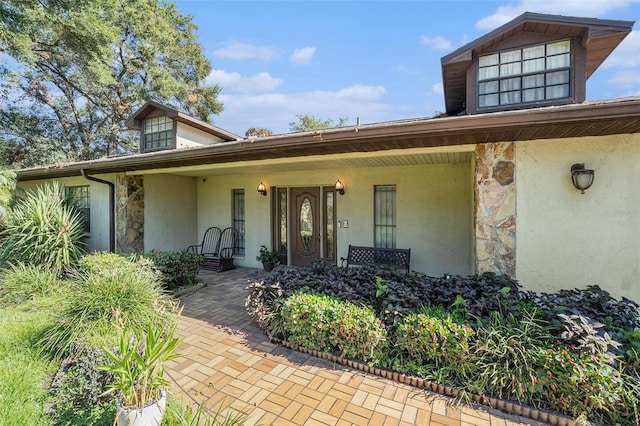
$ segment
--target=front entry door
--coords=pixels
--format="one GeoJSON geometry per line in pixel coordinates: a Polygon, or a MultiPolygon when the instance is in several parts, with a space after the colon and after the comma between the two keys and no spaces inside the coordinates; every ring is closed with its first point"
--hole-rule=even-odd
{"type": "Polygon", "coordinates": [[[290,217],[292,221],[291,226],[292,235],[291,236],[292,243],[291,248],[291,264],[301,266],[310,266],[315,258],[320,258],[320,222],[319,201],[320,187],[309,187],[305,188],[295,187],[291,189],[290,217]]]}

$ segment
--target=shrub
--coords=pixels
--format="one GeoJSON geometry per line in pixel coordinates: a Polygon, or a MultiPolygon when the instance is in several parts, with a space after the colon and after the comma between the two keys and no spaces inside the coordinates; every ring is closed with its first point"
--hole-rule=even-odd
{"type": "Polygon", "coordinates": [[[124,259],[119,267],[109,269],[101,268],[87,272],[81,272],[72,282],[61,314],[50,329],[46,331],[40,342],[45,351],[49,351],[57,357],[62,357],[69,353],[87,346],[99,347],[114,345],[117,340],[117,327],[126,326],[134,331],[143,331],[147,324],[151,323],[166,327],[174,323],[177,304],[166,294],[150,272],[139,264],[124,259]]]}
{"type": "Polygon", "coordinates": [[[544,401],[545,406],[550,409],[560,411],[575,416],[586,415],[590,420],[607,424],[638,424],[639,419],[636,407],[639,395],[639,389],[626,384],[623,376],[619,370],[614,367],[611,359],[603,354],[581,353],[571,348],[564,346],[560,346],[548,351],[543,368],[538,371],[536,390],[539,401],[544,401]]]}
{"type": "Polygon", "coordinates": [[[426,307],[419,313],[412,313],[398,323],[394,335],[394,342],[397,348],[419,363],[424,364],[434,363],[436,367],[448,366],[453,369],[466,367],[469,361],[469,340],[473,335],[473,329],[467,325],[456,322],[449,314],[426,307]]]}
{"type": "Polygon", "coordinates": [[[509,314],[505,316],[498,312],[494,312],[490,317],[490,322],[478,327],[475,331],[475,341],[471,349],[472,356],[471,363],[474,367],[467,378],[469,390],[477,393],[524,401],[530,399],[535,390],[536,378],[536,370],[544,364],[547,348],[551,346],[552,337],[549,332],[549,325],[546,321],[538,319],[535,311],[525,312],[519,317],[509,314]]]}
{"type": "Polygon", "coordinates": [[[54,424],[77,425],[112,426],[114,417],[116,405],[113,397],[104,395],[115,375],[97,368],[109,360],[102,350],[95,348],[87,348],[77,356],[67,357],[62,361],[58,370],[52,379],[50,388],[49,411],[54,424]]]}
{"type": "Polygon", "coordinates": [[[58,278],[57,274],[53,271],[39,265],[26,265],[22,263],[18,263],[3,271],[0,275],[0,305],[14,303],[22,303],[37,297],[50,295],[58,291],[63,284],[58,278]]]}
{"type": "MultiPolygon", "coordinates": [[[[381,269],[370,266],[358,268],[340,268],[321,261],[314,263],[311,269],[281,268],[273,271],[269,274],[257,274],[255,282],[262,282],[265,287],[278,286],[284,294],[291,294],[296,291],[303,290],[313,291],[358,303],[374,307],[376,314],[388,328],[393,328],[399,320],[426,304],[446,306],[452,306],[462,300],[463,304],[459,306],[471,314],[489,321],[489,314],[494,311],[517,314],[523,303],[533,301],[533,294],[520,291],[518,282],[505,276],[488,273],[466,277],[446,275],[440,278],[435,278],[416,272],[406,273],[388,269],[381,269]]],[[[250,298],[265,296],[267,294],[252,292],[250,298]]]]}
{"type": "Polygon", "coordinates": [[[4,262],[13,263],[21,262],[32,265],[42,265],[59,273],[75,264],[82,255],[84,250],[84,233],[82,221],[79,213],[66,203],[60,186],[55,183],[36,188],[35,192],[27,193],[26,197],[18,201],[8,216],[6,224],[5,236],[0,247],[0,257],[4,262]]]}
{"type": "Polygon", "coordinates": [[[623,344],[622,350],[624,354],[624,358],[630,368],[637,370],[640,374],[640,329],[636,329],[632,330],[623,332],[624,339],[622,339],[624,343],[623,344]]]}
{"type": "Polygon", "coordinates": [[[175,251],[171,252],[157,251],[153,250],[145,255],[153,264],[160,274],[160,278],[164,288],[171,292],[182,288],[193,286],[197,283],[197,276],[203,259],[202,255],[192,253],[175,251]]]}
{"type": "Polygon", "coordinates": [[[624,297],[620,300],[614,298],[606,291],[594,284],[584,289],[562,290],[552,294],[542,293],[535,298],[536,302],[548,312],[554,320],[558,314],[566,314],[581,315],[594,321],[610,325],[618,329],[632,330],[640,327],[640,305],[624,297]]]}
{"type": "Polygon", "coordinates": [[[384,326],[375,316],[374,312],[370,308],[357,306],[349,302],[341,301],[333,297],[314,293],[305,293],[301,292],[291,295],[282,305],[282,316],[287,337],[291,342],[302,346],[327,352],[340,351],[343,356],[360,359],[366,361],[374,361],[380,358],[385,347],[387,334],[384,326]]]}
{"type": "Polygon", "coordinates": [[[137,255],[126,255],[107,252],[98,252],[93,254],[82,257],[78,263],[78,269],[82,272],[89,274],[93,273],[100,274],[108,274],[111,270],[124,268],[129,270],[140,269],[144,269],[149,275],[150,279],[154,279],[158,278],[152,262],[144,258],[137,255]]]}
{"type": "Polygon", "coordinates": [[[568,315],[560,314],[559,317],[563,322],[564,330],[560,336],[564,341],[574,347],[579,351],[608,356],[611,360],[615,357],[611,350],[619,352],[620,343],[614,341],[606,331],[600,336],[599,329],[603,328],[604,324],[593,322],[581,315],[568,315]]]}
{"type": "Polygon", "coordinates": [[[276,335],[272,335],[269,331],[272,322],[267,319],[278,313],[279,300],[280,302],[285,294],[279,283],[271,284],[267,284],[263,281],[254,281],[248,286],[249,294],[245,302],[245,306],[248,312],[265,331],[266,334],[275,337],[279,337],[276,335]]]}

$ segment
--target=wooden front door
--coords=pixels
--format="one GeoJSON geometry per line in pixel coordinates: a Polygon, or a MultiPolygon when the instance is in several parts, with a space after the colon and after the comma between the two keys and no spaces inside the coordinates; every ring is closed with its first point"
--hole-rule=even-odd
{"type": "Polygon", "coordinates": [[[291,189],[291,200],[290,207],[291,229],[292,233],[291,238],[291,264],[299,266],[310,266],[315,258],[320,258],[320,219],[319,204],[320,187],[296,187],[291,189]]]}

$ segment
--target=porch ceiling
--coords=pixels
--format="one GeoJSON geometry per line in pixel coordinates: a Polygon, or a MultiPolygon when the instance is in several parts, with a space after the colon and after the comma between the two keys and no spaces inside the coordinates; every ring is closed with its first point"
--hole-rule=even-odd
{"type": "Polygon", "coordinates": [[[136,174],[168,173],[177,175],[197,177],[222,175],[279,173],[315,170],[384,167],[432,165],[439,164],[453,164],[468,163],[472,161],[474,149],[473,145],[455,147],[456,151],[444,152],[420,152],[416,149],[409,153],[405,152],[394,154],[384,153],[368,153],[369,155],[346,154],[331,156],[318,156],[300,157],[292,159],[282,159],[267,161],[256,161],[237,163],[216,164],[169,169],[151,170],[136,174]]]}

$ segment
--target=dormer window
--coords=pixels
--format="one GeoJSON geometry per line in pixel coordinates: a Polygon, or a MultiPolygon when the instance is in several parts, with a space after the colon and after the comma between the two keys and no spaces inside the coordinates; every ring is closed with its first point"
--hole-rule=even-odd
{"type": "Polygon", "coordinates": [[[492,108],[526,103],[546,101],[571,97],[570,83],[571,65],[571,40],[566,40],[558,41],[502,51],[478,56],[478,108],[492,108]]]}
{"type": "Polygon", "coordinates": [[[176,134],[175,129],[175,121],[165,116],[160,116],[158,117],[148,118],[144,120],[142,140],[142,144],[144,152],[165,149],[170,149],[175,147],[176,134]]]}

